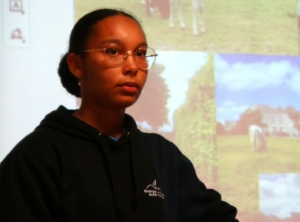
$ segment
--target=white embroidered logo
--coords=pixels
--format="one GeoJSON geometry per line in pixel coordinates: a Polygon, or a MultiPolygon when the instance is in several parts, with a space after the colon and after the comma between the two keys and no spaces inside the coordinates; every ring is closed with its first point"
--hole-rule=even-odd
{"type": "Polygon", "coordinates": [[[153,183],[148,185],[144,191],[144,193],[148,193],[149,196],[153,196],[162,197],[160,198],[164,199],[164,194],[163,194],[161,189],[160,188],[156,186],[156,181],[155,179],[153,183]]]}

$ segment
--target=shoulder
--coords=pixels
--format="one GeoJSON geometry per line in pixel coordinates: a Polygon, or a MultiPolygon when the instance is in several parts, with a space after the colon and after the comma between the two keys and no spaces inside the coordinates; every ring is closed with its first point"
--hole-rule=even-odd
{"type": "Polygon", "coordinates": [[[179,154],[177,155],[181,154],[181,153],[177,146],[172,142],[168,140],[162,136],[158,134],[154,133],[148,133],[140,132],[139,134],[140,138],[144,141],[146,145],[151,147],[152,149],[157,150],[161,152],[163,151],[166,152],[173,152],[179,154]]]}
{"type": "Polygon", "coordinates": [[[56,151],[51,144],[50,139],[51,135],[47,134],[44,134],[43,130],[39,130],[31,133],[19,142],[12,150],[3,160],[0,165],[0,180],[6,178],[5,180],[10,181],[7,183],[13,183],[12,177],[19,178],[34,178],[40,180],[47,180],[51,177],[54,181],[58,181],[60,173],[60,161],[59,156],[56,151]]]}
{"type": "Polygon", "coordinates": [[[51,129],[39,128],[29,134],[20,141],[11,151],[4,159],[1,164],[11,161],[11,160],[21,156],[24,158],[33,160],[43,165],[47,165],[56,160],[56,156],[55,145],[56,141],[59,141],[58,133],[51,129]]]}

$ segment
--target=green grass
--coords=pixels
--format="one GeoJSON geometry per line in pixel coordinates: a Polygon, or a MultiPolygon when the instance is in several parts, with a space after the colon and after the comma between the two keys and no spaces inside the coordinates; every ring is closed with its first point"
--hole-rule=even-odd
{"type": "Polygon", "coordinates": [[[121,8],[135,15],[141,21],[147,36],[149,44],[156,49],[163,50],[186,50],[205,51],[221,53],[242,53],[267,54],[298,55],[297,8],[297,1],[293,0],[253,0],[249,1],[233,0],[215,0],[205,1],[205,8],[204,12],[206,28],[206,34],[199,36],[192,36],[192,19],[190,11],[191,6],[190,0],[185,1],[184,6],[185,23],[187,27],[185,30],[181,30],[177,21],[175,28],[169,28],[168,20],[162,20],[158,11],[154,12],[151,18],[146,17],[145,9],[140,0],[129,0],[125,1],[115,0],[75,0],[75,16],[76,20],[86,13],[97,8],[106,7],[121,8]]]}
{"type": "Polygon", "coordinates": [[[259,212],[258,187],[258,182],[259,174],[270,174],[293,173],[300,173],[300,139],[282,138],[277,138],[267,137],[267,151],[259,153],[252,152],[248,136],[218,136],[217,138],[218,156],[219,190],[223,195],[224,199],[236,206],[237,206],[240,211],[248,211],[254,213],[259,212]]]}

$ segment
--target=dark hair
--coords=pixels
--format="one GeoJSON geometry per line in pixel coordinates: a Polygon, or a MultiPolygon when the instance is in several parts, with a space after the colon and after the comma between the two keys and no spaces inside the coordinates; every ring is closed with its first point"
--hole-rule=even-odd
{"type": "Polygon", "coordinates": [[[140,24],[133,16],[123,11],[114,9],[99,9],[89,13],[85,15],[77,21],[72,30],[70,36],[69,45],[69,49],[67,53],[62,57],[59,64],[58,73],[60,77],[61,82],[64,88],[71,94],[77,97],[81,98],[81,90],[78,84],[78,79],[70,72],[69,67],[67,62],[67,58],[69,53],[81,53],[85,50],[86,44],[88,37],[92,34],[94,30],[94,26],[100,21],[108,17],[119,15],[122,15],[130,18],[140,24]]]}

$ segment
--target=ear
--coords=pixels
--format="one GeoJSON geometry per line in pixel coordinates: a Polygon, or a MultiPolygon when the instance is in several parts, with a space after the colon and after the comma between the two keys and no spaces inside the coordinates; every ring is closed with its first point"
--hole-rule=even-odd
{"type": "Polygon", "coordinates": [[[82,76],[83,72],[83,68],[82,57],[79,55],[73,53],[69,53],[68,58],[67,56],[67,61],[69,68],[69,69],[73,75],[79,79],[82,76]]]}

